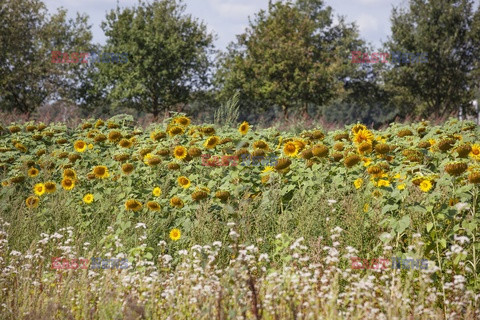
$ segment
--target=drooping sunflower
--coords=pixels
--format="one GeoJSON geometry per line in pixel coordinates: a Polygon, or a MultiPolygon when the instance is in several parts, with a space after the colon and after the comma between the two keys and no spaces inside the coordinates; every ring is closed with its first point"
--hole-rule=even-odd
{"type": "Polygon", "coordinates": [[[130,199],[125,202],[125,207],[127,211],[129,210],[133,211],[137,211],[141,209],[142,208],[142,204],[137,200],[133,199],[130,199]]]}
{"type": "Polygon", "coordinates": [[[358,148],[358,152],[362,155],[366,153],[368,153],[372,152],[373,148],[372,147],[372,143],[366,141],[360,144],[359,144],[358,148]]]}
{"type": "Polygon", "coordinates": [[[174,136],[185,133],[183,127],[179,126],[173,126],[168,129],[169,136],[174,136]]]}
{"type": "Polygon", "coordinates": [[[360,144],[364,142],[368,142],[372,143],[372,142],[374,138],[373,134],[367,129],[359,129],[354,135],[354,142],[359,145],[360,144]]]}
{"type": "Polygon", "coordinates": [[[68,190],[72,190],[74,188],[75,184],[75,180],[69,179],[71,178],[64,178],[61,183],[63,189],[68,190]]]}
{"type": "Polygon", "coordinates": [[[238,130],[242,135],[246,135],[248,133],[250,126],[248,123],[249,122],[244,121],[239,127],[238,130]]]}
{"type": "Polygon", "coordinates": [[[195,191],[191,196],[194,201],[199,201],[207,198],[208,197],[208,193],[204,191],[200,190],[201,191],[195,191]]]}
{"type": "Polygon", "coordinates": [[[155,197],[159,197],[162,193],[162,191],[160,187],[155,187],[152,192],[152,193],[155,197]]]}
{"type": "Polygon", "coordinates": [[[170,205],[173,207],[179,208],[183,208],[184,204],[183,200],[178,197],[175,196],[170,199],[170,205]]]}
{"type": "Polygon", "coordinates": [[[220,141],[219,137],[217,136],[211,136],[203,144],[205,148],[209,149],[213,149],[220,141]]]}
{"type": "Polygon", "coordinates": [[[173,153],[175,158],[180,160],[185,158],[187,155],[187,149],[185,147],[181,146],[176,146],[174,149],[173,153]]]}
{"type": "Polygon", "coordinates": [[[179,117],[175,119],[175,123],[180,125],[186,127],[190,125],[191,121],[188,117],[184,116],[180,116],[182,117],[179,117]]]}
{"type": "Polygon", "coordinates": [[[191,184],[191,182],[188,178],[184,176],[180,176],[178,179],[178,182],[181,187],[185,189],[189,188],[191,184]]]}
{"type": "Polygon", "coordinates": [[[72,169],[68,168],[63,171],[63,175],[64,179],[65,177],[69,178],[73,180],[76,180],[77,178],[76,172],[72,169]]]}
{"type": "Polygon", "coordinates": [[[31,167],[28,171],[28,176],[31,177],[35,177],[39,174],[39,170],[33,167],[31,167]]]}
{"type": "Polygon", "coordinates": [[[171,240],[176,241],[180,239],[181,237],[181,231],[179,229],[175,228],[170,231],[169,236],[171,240]]]}
{"type": "Polygon", "coordinates": [[[123,148],[130,148],[133,144],[133,142],[131,140],[123,138],[123,139],[120,140],[119,145],[123,148]]]}
{"type": "Polygon", "coordinates": [[[105,166],[96,166],[93,168],[93,172],[96,178],[101,179],[107,178],[109,175],[108,168],[105,166]]]}
{"type": "Polygon", "coordinates": [[[81,140],[79,140],[74,142],[74,149],[78,152],[83,152],[87,149],[87,145],[85,141],[81,140]]]}
{"type": "Polygon", "coordinates": [[[150,210],[155,211],[160,211],[161,209],[161,205],[154,201],[148,201],[147,204],[147,206],[150,210]]]}
{"type": "Polygon", "coordinates": [[[158,141],[166,137],[166,133],[161,131],[152,131],[150,135],[150,138],[155,141],[158,141]]]}
{"type": "Polygon", "coordinates": [[[87,194],[83,197],[83,201],[87,204],[91,204],[92,203],[94,199],[94,195],[89,193],[87,194]]]}
{"type": "Polygon", "coordinates": [[[129,163],[126,163],[122,165],[122,171],[123,173],[128,175],[129,174],[134,171],[134,167],[133,165],[129,163]]]}
{"type": "Polygon", "coordinates": [[[426,179],[424,180],[420,183],[419,188],[424,192],[429,192],[432,187],[432,183],[430,182],[431,181],[426,179]]]}
{"type": "Polygon", "coordinates": [[[470,157],[478,161],[480,161],[480,144],[474,144],[471,146],[471,150],[469,154],[470,157]]]}
{"type": "Polygon", "coordinates": [[[108,136],[108,140],[111,142],[117,142],[123,137],[121,133],[122,132],[120,132],[116,130],[113,130],[109,132],[108,136]]]}
{"type": "Polygon", "coordinates": [[[56,190],[56,183],[52,181],[50,181],[45,183],[45,189],[46,193],[54,193],[56,190]]]}
{"type": "Polygon", "coordinates": [[[253,143],[253,148],[256,149],[268,150],[269,149],[268,145],[265,141],[261,140],[259,140],[253,143]]]}
{"type": "Polygon", "coordinates": [[[299,148],[298,150],[298,145],[293,142],[290,141],[284,144],[283,151],[285,155],[290,157],[294,157],[298,154],[299,148]]]}
{"type": "Polygon", "coordinates": [[[36,208],[38,207],[39,203],[39,198],[35,196],[31,196],[27,198],[25,202],[26,202],[27,207],[31,209],[36,208]]]}
{"type": "Polygon", "coordinates": [[[45,185],[42,183],[37,183],[36,185],[35,183],[34,189],[34,193],[39,196],[43,195],[45,192],[45,185]]]}

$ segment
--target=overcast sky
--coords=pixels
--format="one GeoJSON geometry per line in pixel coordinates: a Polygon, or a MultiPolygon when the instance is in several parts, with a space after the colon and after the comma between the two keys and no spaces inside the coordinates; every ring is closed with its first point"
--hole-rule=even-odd
{"type": "MultiPolygon", "coordinates": [[[[268,5],[268,0],[185,0],[187,7],[187,12],[205,22],[210,30],[217,34],[216,47],[223,50],[231,41],[235,40],[235,35],[242,33],[248,25],[248,16],[252,17],[261,9],[266,9],[268,5]]],[[[378,48],[387,38],[390,34],[390,14],[393,6],[406,6],[407,0],[326,0],[325,3],[333,8],[335,16],[340,15],[346,16],[347,22],[355,22],[359,28],[361,37],[378,48]]],[[[92,26],[93,41],[104,45],[106,39],[100,26],[101,22],[105,19],[106,12],[116,7],[117,0],[44,0],[50,13],[62,6],[69,11],[69,16],[74,17],[75,12],[87,13],[89,17],[89,22],[92,26]]],[[[137,4],[138,0],[119,0],[120,7],[129,7],[137,4]]]]}

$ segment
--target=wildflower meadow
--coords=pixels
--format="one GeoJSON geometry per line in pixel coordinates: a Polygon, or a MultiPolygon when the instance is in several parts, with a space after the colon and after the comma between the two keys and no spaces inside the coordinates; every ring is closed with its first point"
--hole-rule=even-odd
{"type": "Polygon", "coordinates": [[[359,123],[336,130],[326,130],[319,126],[310,130],[257,128],[246,122],[227,125],[194,123],[186,114],[174,113],[170,118],[142,127],[129,116],[121,115],[105,120],[87,119],[74,128],[63,123],[4,123],[0,128],[0,319],[363,319],[480,319],[480,219],[478,207],[480,176],[480,130],[474,123],[452,119],[441,125],[433,125],[427,121],[404,124],[394,123],[378,131],[359,123]],[[222,159],[254,157],[275,159],[273,166],[253,165],[202,165],[202,160],[209,155],[222,159]],[[124,261],[125,267],[60,267],[62,261],[124,261]],[[424,267],[391,267],[391,258],[425,262],[424,267]],[[359,267],[363,261],[382,261],[386,265],[359,267]]]}

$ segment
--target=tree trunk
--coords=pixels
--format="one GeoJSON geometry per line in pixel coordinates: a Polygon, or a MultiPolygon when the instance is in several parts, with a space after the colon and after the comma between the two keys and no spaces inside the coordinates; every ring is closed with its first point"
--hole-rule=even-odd
{"type": "Polygon", "coordinates": [[[286,105],[282,105],[283,112],[283,116],[284,120],[288,120],[288,107],[286,105]]]}

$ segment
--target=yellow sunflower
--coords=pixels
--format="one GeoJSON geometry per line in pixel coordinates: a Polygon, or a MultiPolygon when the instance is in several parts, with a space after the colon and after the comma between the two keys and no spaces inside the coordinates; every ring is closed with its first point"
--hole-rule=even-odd
{"type": "Polygon", "coordinates": [[[125,207],[127,211],[129,210],[133,211],[137,211],[141,209],[142,208],[142,204],[138,201],[134,199],[130,199],[125,202],[125,207]]]}
{"type": "Polygon", "coordinates": [[[190,125],[191,121],[188,117],[182,116],[180,117],[179,117],[175,119],[175,123],[180,125],[186,127],[190,125]]]}
{"type": "Polygon", "coordinates": [[[399,184],[398,186],[397,184],[397,189],[400,190],[404,190],[406,186],[406,184],[399,184]]]}
{"type": "Polygon", "coordinates": [[[186,177],[184,176],[182,176],[178,178],[178,182],[181,187],[185,189],[189,188],[191,184],[190,180],[186,177]]]}
{"type": "Polygon", "coordinates": [[[45,183],[45,189],[46,193],[54,193],[56,190],[56,183],[52,181],[50,181],[45,183]]]}
{"type": "Polygon", "coordinates": [[[105,166],[96,166],[93,168],[93,172],[95,176],[95,177],[100,179],[107,178],[109,175],[108,168],[105,166]]]}
{"type": "Polygon", "coordinates": [[[73,180],[76,180],[77,178],[76,172],[73,169],[69,168],[68,168],[63,171],[63,175],[64,179],[65,177],[69,178],[73,180]]]}
{"type": "Polygon", "coordinates": [[[69,178],[64,178],[61,183],[62,187],[66,190],[72,190],[74,188],[75,184],[75,180],[73,180],[69,178]]]}
{"type": "Polygon", "coordinates": [[[119,145],[123,148],[130,148],[133,144],[133,142],[131,140],[123,138],[123,139],[120,140],[119,145]]]}
{"type": "Polygon", "coordinates": [[[74,142],[74,149],[78,152],[83,152],[87,149],[87,145],[85,141],[79,140],[74,142]]]}
{"type": "Polygon", "coordinates": [[[220,141],[219,137],[215,136],[211,136],[203,144],[205,148],[209,149],[213,149],[220,141]]]}
{"type": "Polygon", "coordinates": [[[390,185],[390,184],[389,180],[381,179],[380,179],[377,184],[378,187],[389,187],[390,185]]]}
{"type": "Polygon", "coordinates": [[[291,141],[284,144],[283,151],[285,155],[290,157],[294,157],[298,154],[299,148],[298,150],[298,145],[291,141]]]}
{"type": "Polygon", "coordinates": [[[33,208],[37,208],[39,204],[39,198],[35,196],[31,196],[26,199],[26,203],[27,207],[31,209],[33,208]]]}
{"type": "Polygon", "coordinates": [[[363,184],[363,180],[362,178],[358,178],[354,181],[354,185],[356,189],[359,189],[363,184]]]}
{"type": "Polygon", "coordinates": [[[45,192],[45,185],[42,183],[37,183],[34,187],[34,193],[39,196],[43,195],[45,192]]]}
{"type": "Polygon", "coordinates": [[[170,231],[169,236],[171,240],[176,241],[180,239],[181,237],[181,232],[180,230],[175,228],[170,231]]]}
{"type": "Polygon", "coordinates": [[[159,197],[162,193],[162,191],[160,187],[155,187],[152,192],[152,193],[155,197],[159,197]]]}
{"type": "Polygon", "coordinates": [[[184,129],[180,126],[172,126],[168,131],[169,135],[171,136],[175,136],[181,134],[185,133],[184,132],[184,129]]]}
{"type": "Polygon", "coordinates": [[[33,167],[29,169],[28,172],[28,176],[31,177],[35,177],[39,174],[39,170],[33,167]]]}
{"type": "Polygon", "coordinates": [[[181,146],[176,146],[174,149],[174,156],[175,158],[180,160],[185,158],[187,155],[187,149],[185,147],[181,146]]]}
{"type": "Polygon", "coordinates": [[[172,207],[181,208],[185,205],[184,204],[183,200],[178,197],[175,196],[170,199],[170,204],[172,207]]]}
{"type": "Polygon", "coordinates": [[[83,198],[83,201],[87,204],[89,204],[93,202],[94,200],[94,195],[89,193],[90,194],[86,194],[83,198]]]}
{"type": "Polygon", "coordinates": [[[360,144],[364,142],[367,142],[372,143],[372,142],[374,138],[373,134],[367,129],[359,129],[354,135],[354,141],[356,144],[360,144]]]}
{"type": "Polygon", "coordinates": [[[250,127],[248,123],[249,122],[244,121],[239,127],[238,130],[242,135],[246,135],[248,132],[250,127]]]}
{"type": "Polygon", "coordinates": [[[157,202],[153,201],[148,201],[147,204],[147,206],[150,210],[155,211],[160,211],[161,209],[161,207],[157,202]]]}
{"type": "Polygon", "coordinates": [[[478,144],[474,144],[471,146],[471,150],[469,154],[470,157],[478,161],[480,160],[480,145],[478,144]]]}
{"type": "Polygon", "coordinates": [[[419,188],[424,192],[429,192],[432,187],[432,182],[431,184],[430,180],[424,180],[420,183],[419,188]]]}

